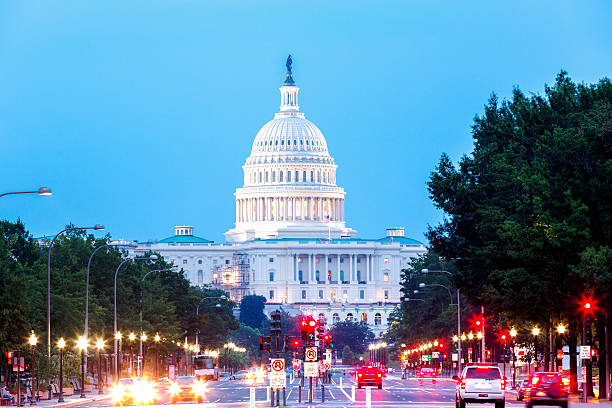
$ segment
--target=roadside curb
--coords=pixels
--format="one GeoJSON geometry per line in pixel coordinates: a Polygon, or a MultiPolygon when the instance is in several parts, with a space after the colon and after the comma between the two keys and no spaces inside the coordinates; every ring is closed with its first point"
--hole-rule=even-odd
{"type": "Polygon", "coordinates": [[[65,408],[80,405],[111,398],[111,394],[102,394],[104,395],[88,397],[71,401],[70,402],[58,403],[51,405],[38,405],[42,408],[65,408]]]}

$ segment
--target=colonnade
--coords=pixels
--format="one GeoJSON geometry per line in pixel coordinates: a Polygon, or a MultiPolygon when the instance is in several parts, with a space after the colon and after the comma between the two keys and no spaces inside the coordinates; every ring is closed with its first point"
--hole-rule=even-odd
{"type": "Polygon", "coordinates": [[[296,282],[328,284],[341,284],[346,281],[348,284],[369,283],[374,280],[374,256],[371,254],[332,254],[310,253],[311,254],[293,255],[293,280],[296,282]],[[330,257],[336,260],[335,265],[330,265],[329,261],[330,257]],[[341,257],[349,262],[343,263],[339,262],[341,257]],[[302,276],[300,281],[299,271],[302,270],[302,276]],[[317,281],[316,271],[319,270],[319,276],[317,281]],[[341,272],[345,274],[341,280],[341,272]],[[361,262],[357,262],[358,257],[361,262]]]}
{"type": "Polygon", "coordinates": [[[242,198],[236,199],[236,223],[243,222],[268,221],[298,221],[302,220],[315,221],[327,221],[328,217],[330,221],[344,221],[344,198],[316,197],[309,197],[272,197],[242,198]]]}

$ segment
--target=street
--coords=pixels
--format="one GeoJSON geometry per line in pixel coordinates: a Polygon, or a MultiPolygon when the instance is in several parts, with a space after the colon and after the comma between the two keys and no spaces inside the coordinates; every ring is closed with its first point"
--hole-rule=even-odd
{"type": "MultiPolygon", "coordinates": [[[[407,379],[403,380],[394,376],[385,380],[382,390],[371,388],[372,407],[429,407],[446,408],[455,407],[455,401],[454,397],[455,383],[449,379],[429,380],[407,379]]],[[[316,406],[366,407],[366,389],[355,389],[355,402],[351,400],[352,388],[356,386],[352,376],[333,375],[331,384],[325,385],[325,403],[321,403],[320,388],[316,393],[312,403],[307,403],[307,387],[302,389],[302,403],[299,402],[299,380],[289,381],[286,397],[287,406],[297,406],[301,407],[316,406]],[[342,378],[342,387],[339,386],[342,378]]],[[[217,407],[248,407],[250,390],[253,385],[250,381],[243,380],[227,381],[207,382],[206,398],[203,404],[196,404],[188,402],[181,402],[176,405],[188,404],[192,405],[217,407]]],[[[264,382],[255,384],[256,390],[256,403],[257,407],[271,406],[266,399],[266,390],[264,382]]],[[[109,399],[86,403],[78,406],[85,407],[108,407],[112,404],[109,399]]],[[[159,397],[159,405],[170,405],[170,398],[167,391],[161,390],[159,397]]],[[[515,401],[513,395],[507,397],[506,406],[513,407],[523,407],[524,403],[515,401]]],[[[493,404],[476,404],[472,406],[493,407],[493,404]]],[[[280,401],[282,407],[282,393],[280,401]]]]}

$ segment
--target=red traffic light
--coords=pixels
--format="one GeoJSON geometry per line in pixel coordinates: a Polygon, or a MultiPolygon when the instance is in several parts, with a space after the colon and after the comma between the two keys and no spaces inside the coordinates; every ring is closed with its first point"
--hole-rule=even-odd
{"type": "Polygon", "coordinates": [[[313,320],[311,320],[308,322],[309,326],[314,327],[316,326],[316,322],[313,320]]]}
{"type": "Polygon", "coordinates": [[[590,351],[591,357],[596,357],[597,355],[598,354],[596,349],[592,348],[591,349],[590,351]]]}

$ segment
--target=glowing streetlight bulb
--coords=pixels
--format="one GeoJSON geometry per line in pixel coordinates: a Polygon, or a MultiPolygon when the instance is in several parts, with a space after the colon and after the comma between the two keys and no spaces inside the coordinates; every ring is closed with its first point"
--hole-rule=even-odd
{"type": "Polygon", "coordinates": [[[38,340],[36,335],[35,335],[34,331],[32,331],[30,336],[28,340],[29,344],[33,347],[37,344],[37,340],[38,340]]]}
{"type": "Polygon", "coordinates": [[[460,337],[462,341],[465,341],[466,339],[467,338],[465,334],[464,333],[460,335],[462,336],[460,337]]]}
{"type": "Polygon", "coordinates": [[[532,335],[537,336],[540,334],[540,329],[536,327],[534,327],[531,332],[532,332],[532,335]]]}
{"type": "Polygon", "coordinates": [[[454,335],[452,339],[454,341],[452,342],[457,342],[459,338],[458,337],[457,335],[454,335]]]}
{"type": "Polygon", "coordinates": [[[96,347],[98,350],[102,350],[104,348],[105,344],[104,340],[100,338],[98,338],[96,342],[96,347]]]}
{"type": "Polygon", "coordinates": [[[131,332],[128,337],[130,341],[134,341],[136,337],[136,335],[132,332],[131,332]]]}
{"type": "Polygon", "coordinates": [[[478,332],[477,332],[476,336],[478,340],[481,340],[483,336],[483,335],[480,331],[478,332]]]}
{"type": "Polygon", "coordinates": [[[79,336],[79,337],[76,344],[78,349],[82,351],[87,349],[88,342],[87,339],[83,336],[79,336]]]}
{"type": "Polygon", "coordinates": [[[119,331],[117,331],[114,336],[115,340],[121,340],[122,338],[122,333],[119,331]]]}
{"type": "Polygon", "coordinates": [[[509,333],[512,338],[513,336],[513,338],[517,336],[517,330],[513,327],[510,331],[509,333]]]}
{"type": "Polygon", "coordinates": [[[566,328],[561,322],[557,327],[556,329],[559,334],[564,334],[566,330],[566,328]]]}
{"type": "Polygon", "coordinates": [[[156,342],[159,342],[160,341],[160,337],[159,334],[156,334],[154,338],[155,343],[156,342]]]}
{"type": "Polygon", "coordinates": [[[146,333],[143,332],[141,336],[142,341],[146,342],[148,338],[148,335],[147,337],[146,333]]]}
{"type": "Polygon", "coordinates": [[[468,339],[471,340],[473,340],[474,336],[474,335],[471,331],[468,335],[468,339]]]}
{"type": "Polygon", "coordinates": [[[63,349],[65,347],[66,343],[63,337],[61,337],[58,341],[57,346],[59,347],[57,348],[63,349]]]}

